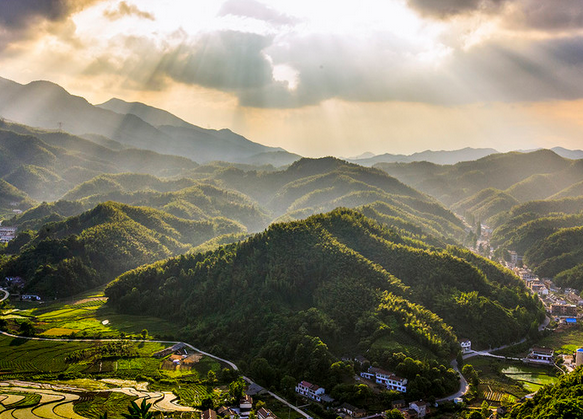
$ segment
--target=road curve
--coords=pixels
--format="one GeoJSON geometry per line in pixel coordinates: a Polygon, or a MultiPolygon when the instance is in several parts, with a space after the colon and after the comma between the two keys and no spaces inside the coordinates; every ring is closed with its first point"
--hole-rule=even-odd
{"type": "MultiPolygon", "coordinates": [[[[0,334],[13,338],[43,341],[72,342],[117,342],[121,341],[126,342],[131,341],[138,342],[141,340],[115,339],[99,339],[55,338],[29,337],[14,335],[0,330],[0,334]]],[[[192,350],[229,365],[234,370],[239,370],[239,368],[232,362],[225,359],[201,350],[185,342],[156,340],[143,340],[143,342],[148,342],[168,344],[172,345],[180,343],[184,344],[187,347],[192,350]]],[[[266,390],[268,394],[303,416],[307,419],[312,419],[312,417],[286,400],[271,391],[266,390]]],[[[255,384],[250,378],[243,376],[242,378],[249,384],[255,384]]]]}
{"type": "Polygon", "coordinates": [[[468,384],[458,367],[457,360],[453,359],[451,363],[452,368],[459,374],[460,380],[460,389],[455,394],[436,400],[437,402],[450,401],[454,400],[455,398],[459,398],[466,394],[469,388],[468,384]]]}

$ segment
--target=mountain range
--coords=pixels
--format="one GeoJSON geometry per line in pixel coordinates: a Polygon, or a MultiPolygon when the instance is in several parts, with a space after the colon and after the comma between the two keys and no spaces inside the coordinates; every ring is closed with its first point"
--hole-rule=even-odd
{"type": "Polygon", "coordinates": [[[185,157],[200,163],[216,160],[239,162],[245,162],[250,158],[254,163],[286,165],[301,157],[279,148],[269,147],[251,141],[227,129],[217,130],[205,129],[188,123],[165,111],[142,104],[124,102],[118,99],[113,99],[98,106],[91,105],[85,98],[72,95],[56,84],[46,81],[36,81],[23,85],[0,77],[0,116],[9,120],[35,127],[53,130],[59,129],[75,135],[96,135],[119,142],[125,146],[185,157]]]}

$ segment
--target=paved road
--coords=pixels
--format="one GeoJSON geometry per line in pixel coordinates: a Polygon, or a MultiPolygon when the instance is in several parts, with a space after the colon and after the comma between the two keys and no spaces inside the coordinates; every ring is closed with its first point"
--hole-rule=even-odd
{"type": "MultiPolygon", "coordinates": [[[[127,339],[81,339],[59,338],[27,337],[14,335],[0,330],[0,334],[10,337],[15,338],[31,340],[46,341],[71,342],[111,342],[122,341],[127,342],[127,339]]],[[[209,353],[201,350],[185,342],[153,340],[148,340],[147,342],[162,343],[172,345],[179,343],[183,343],[187,347],[192,350],[229,365],[234,370],[239,370],[237,366],[232,362],[209,353]]],[[[312,419],[312,417],[286,400],[272,392],[266,390],[268,394],[303,416],[307,419],[312,419]]],[[[243,375],[243,379],[248,383],[251,384],[255,383],[249,378],[243,375]]]]}
{"type": "Polygon", "coordinates": [[[1,288],[0,287],[0,292],[4,293],[4,295],[1,299],[0,297],[0,302],[5,300],[9,297],[9,293],[8,291],[1,288]]]}
{"type": "Polygon", "coordinates": [[[455,399],[461,397],[466,394],[469,388],[468,384],[466,380],[463,376],[460,371],[456,360],[452,360],[451,365],[454,370],[459,373],[460,379],[460,388],[457,393],[440,399],[436,400],[437,402],[450,401],[455,399]]]}
{"type": "Polygon", "coordinates": [[[539,332],[544,330],[547,327],[551,320],[548,316],[545,316],[545,319],[542,324],[538,327],[539,332]]]}
{"type": "MultiPolygon", "coordinates": [[[[526,338],[524,338],[519,341],[484,351],[473,351],[463,355],[463,359],[465,360],[472,357],[479,356],[484,356],[502,359],[521,361],[521,358],[505,357],[506,356],[491,354],[494,352],[526,342],[526,338]]],[[[469,388],[467,382],[459,370],[456,362],[454,359],[451,363],[452,367],[459,373],[460,379],[460,388],[458,392],[454,394],[438,400],[438,402],[445,401],[450,401],[454,399],[465,395],[469,388]]],[[[543,331],[550,322],[550,318],[547,316],[543,322],[539,327],[539,331],[543,331]]]]}

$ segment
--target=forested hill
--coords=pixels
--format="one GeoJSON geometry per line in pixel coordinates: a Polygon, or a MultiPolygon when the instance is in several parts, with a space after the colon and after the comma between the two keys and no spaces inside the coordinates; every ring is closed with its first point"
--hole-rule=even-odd
{"type": "Polygon", "coordinates": [[[405,164],[392,164],[382,163],[375,166],[411,186],[436,198],[469,220],[474,219],[489,222],[488,219],[503,211],[507,211],[517,204],[533,200],[579,196],[583,183],[583,161],[564,158],[549,150],[538,150],[533,152],[525,153],[514,152],[491,155],[472,162],[463,162],[453,165],[438,165],[425,162],[405,164]]]}
{"type": "Polygon", "coordinates": [[[182,157],[164,155],[145,150],[129,149],[112,149],[66,133],[55,131],[44,131],[0,120],[0,177],[15,187],[28,194],[31,198],[39,200],[56,200],[77,185],[103,173],[136,172],[157,175],[174,175],[194,168],[198,165],[192,161],[182,157]]]}
{"type": "Polygon", "coordinates": [[[538,276],[554,278],[557,284],[562,287],[583,288],[583,266],[581,262],[583,257],[583,197],[552,200],[534,201],[515,206],[509,211],[498,215],[495,219],[496,226],[492,238],[492,243],[500,248],[499,252],[502,256],[505,250],[513,250],[524,256],[524,260],[534,271],[538,276]]]}
{"type": "Polygon", "coordinates": [[[463,223],[450,211],[434,199],[407,186],[377,169],[366,168],[334,158],[302,159],[285,170],[253,170],[249,167],[240,168],[218,164],[198,167],[184,175],[188,177],[158,178],[151,175],[131,173],[101,174],[72,188],[57,202],[41,205],[7,222],[22,229],[30,228],[37,229],[45,222],[59,220],[64,217],[76,215],[102,202],[110,200],[135,205],[152,207],[186,219],[199,220],[217,216],[223,216],[241,223],[251,232],[262,231],[270,222],[305,218],[316,213],[329,211],[337,207],[367,208],[371,217],[419,235],[429,235],[442,242],[461,243],[466,235],[463,223]]]}
{"type": "Polygon", "coordinates": [[[511,411],[508,417],[512,419],[574,419],[583,417],[583,368],[580,367],[572,373],[562,377],[557,384],[545,386],[538,391],[532,399],[528,399],[514,406],[511,411]]]}
{"type": "Polygon", "coordinates": [[[169,318],[184,325],[186,334],[195,342],[231,358],[250,362],[257,357],[266,358],[270,364],[297,377],[325,380],[324,375],[334,358],[347,353],[364,353],[387,367],[391,367],[391,353],[400,351],[419,359],[437,358],[445,363],[448,356],[457,352],[457,337],[469,337],[478,346],[494,346],[512,341],[534,329],[543,312],[512,273],[467,251],[452,247],[445,249],[433,248],[384,227],[353,210],[338,209],[326,214],[316,215],[302,221],[275,224],[244,242],[228,245],[204,254],[184,255],[125,273],[106,288],[109,302],[122,312],[143,313],[169,318]],[[326,344],[316,359],[305,354],[320,347],[320,341],[326,344]]]}
{"type": "Polygon", "coordinates": [[[330,211],[338,207],[356,207],[372,204],[377,205],[377,210],[392,218],[397,225],[407,225],[431,235],[461,242],[465,236],[464,225],[455,215],[436,200],[402,183],[396,179],[377,169],[367,168],[331,157],[316,159],[302,158],[285,170],[272,172],[244,171],[230,167],[215,173],[210,177],[222,187],[234,189],[254,199],[276,220],[283,221],[305,218],[313,214],[330,211]]]}
{"type": "Polygon", "coordinates": [[[47,297],[72,295],[81,291],[112,280],[116,275],[141,265],[186,252],[192,247],[221,235],[242,233],[246,230],[239,224],[223,218],[217,218],[201,221],[185,220],[157,210],[107,202],[79,215],[57,222],[46,223],[38,232],[27,231],[22,233],[6,247],[5,252],[17,254],[2,265],[0,273],[5,276],[21,276],[26,280],[25,290],[47,297]]]}

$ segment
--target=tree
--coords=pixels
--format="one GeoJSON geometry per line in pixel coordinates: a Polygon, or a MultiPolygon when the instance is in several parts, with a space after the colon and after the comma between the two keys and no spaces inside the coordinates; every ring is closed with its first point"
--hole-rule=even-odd
{"type": "Polygon", "coordinates": [[[33,323],[29,320],[27,319],[22,322],[21,322],[19,326],[20,332],[23,336],[30,336],[34,335],[34,330],[33,323]]]}
{"type": "Polygon", "coordinates": [[[484,418],[490,417],[489,416],[489,405],[485,399],[482,403],[481,408],[481,413],[484,418]]]}
{"type": "Polygon", "coordinates": [[[464,376],[472,385],[477,387],[479,384],[479,380],[477,371],[474,368],[471,364],[465,364],[462,369],[462,373],[464,376]]]}
{"type": "Polygon", "coordinates": [[[243,395],[245,387],[245,382],[243,378],[239,377],[237,380],[233,381],[229,384],[229,393],[232,398],[236,401],[238,401],[243,395]]]}
{"type": "Polygon", "coordinates": [[[143,329],[141,332],[141,335],[144,340],[146,339],[148,335],[148,331],[147,329],[143,329]]]}
{"type": "Polygon", "coordinates": [[[216,374],[213,370],[209,370],[207,374],[207,379],[209,383],[214,384],[217,380],[216,374]]]}
{"type": "Polygon", "coordinates": [[[403,419],[404,417],[402,413],[397,409],[393,409],[385,412],[385,419],[403,419]]]}
{"type": "Polygon", "coordinates": [[[141,404],[139,407],[133,400],[131,403],[129,407],[128,406],[129,413],[122,413],[122,416],[127,419],[149,419],[153,418],[154,413],[149,411],[151,404],[147,403],[145,399],[143,399],[141,404]]]}
{"type": "Polygon", "coordinates": [[[468,417],[468,419],[484,419],[481,412],[477,410],[475,410],[471,412],[471,413],[468,417]]]}

